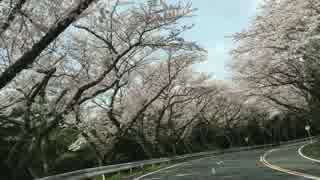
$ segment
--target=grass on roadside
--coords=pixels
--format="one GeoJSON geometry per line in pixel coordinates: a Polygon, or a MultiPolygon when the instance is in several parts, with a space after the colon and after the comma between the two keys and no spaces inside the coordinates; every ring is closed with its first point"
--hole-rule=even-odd
{"type": "Polygon", "coordinates": [[[307,156],[311,158],[318,159],[320,160],[320,142],[315,142],[317,143],[310,144],[306,146],[302,149],[302,153],[307,156]]]}
{"type": "MultiPolygon", "coordinates": [[[[168,164],[159,164],[155,165],[151,165],[145,166],[142,168],[137,168],[133,169],[130,173],[129,169],[128,171],[122,171],[119,173],[113,174],[109,174],[105,175],[105,180],[119,180],[134,179],[131,177],[137,177],[147,173],[151,172],[164,168],[168,166],[168,164]]],[[[92,179],[94,180],[103,180],[103,178],[102,176],[98,176],[94,178],[92,179]]]]}

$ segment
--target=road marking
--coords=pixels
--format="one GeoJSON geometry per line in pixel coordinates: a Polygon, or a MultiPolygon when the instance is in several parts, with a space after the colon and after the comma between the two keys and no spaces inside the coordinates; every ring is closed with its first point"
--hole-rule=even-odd
{"type": "Polygon", "coordinates": [[[192,174],[179,174],[174,176],[179,177],[190,176],[194,174],[192,174]]]}
{"type": "Polygon", "coordinates": [[[216,173],[216,169],[214,168],[212,168],[212,174],[215,175],[216,173]]]}
{"type": "Polygon", "coordinates": [[[272,152],[277,151],[282,149],[273,149],[268,151],[265,154],[260,157],[260,161],[266,166],[272,169],[289,174],[310,179],[320,180],[320,177],[315,176],[291,170],[279,167],[280,166],[273,165],[266,160],[268,155],[270,155],[272,152]]]}
{"type": "Polygon", "coordinates": [[[139,177],[138,177],[133,180],[139,180],[147,176],[160,172],[164,170],[170,169],[176,167],[181,166],[187,163],[184,163],[186,162],[177,164],[164,168],[161,169],[153,172],[148,173],[139,177]]]}
{"type": "Polygon", "coordinates": [[[225,163],[223,161],[219,161],[215,163],[218,165],[223,165],[225,163]]]}
{"type": "Polygon", "coordinates": [[[320,163],[320,160],[315,159],[307,156],[302,153],[302,149],[306,146],[311,144],[313,143],[309,143],[307,144],[306,144],[300,147],[298,151],[299,155],[304,158],[311,161],[315,162],[320,163]]]}
{"type": "Polygon", "coordinates": [[[166,174],[173,172],[169,170],[165,171],[161,171],[164,173],[168,173],[166,174]]]}

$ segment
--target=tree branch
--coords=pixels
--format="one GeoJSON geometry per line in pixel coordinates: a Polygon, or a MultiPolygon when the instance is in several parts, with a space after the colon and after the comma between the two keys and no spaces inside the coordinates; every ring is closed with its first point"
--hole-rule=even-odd
{"type": "Polygon", "coordinates": [[[4,87],[9,83],[16,77],[18,73],[32,65],[33,63],[43,50],[47,48],[47,46],[53,42],[64,30],[68,28],[70,24],[77,20],[77,19],[92,3],[96,1],[97,0],[82,0],[78,5],[78,6],[69,12],[67,16],[51,27],[46,34],[39,42],[35,43],[31,49],[24,54],[14,63],[10,66],[1,74],[0,79],[0,90],[4,87]]]}

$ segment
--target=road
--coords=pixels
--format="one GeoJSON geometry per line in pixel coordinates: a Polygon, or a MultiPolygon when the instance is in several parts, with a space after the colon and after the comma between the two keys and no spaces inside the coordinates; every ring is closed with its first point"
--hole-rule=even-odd
{"type": "Polygon", "coordinates": [[[230,179],[241,180],[246,180],[250,179],[255,180],[297,180],[308,179],[304,174],[292,175],[296,173],[282,172],[278,170],[272,169],[259,161],[264,156],[266,161],[274,166],[283,168],[282,171],[292,170],[313,175],[313,179],[320,179],[320,164],[317,164],[303,158],[297,152],[301,144],[288,147],[281,147],[268,153],[269,150],[265,149],[239,152],[221,155],[213,157],[203,158],[198,160],[194,160],[184,163],[172,168],[163,170],[147,176],[139,178],[139,180],[214,180],[230,179]]]}

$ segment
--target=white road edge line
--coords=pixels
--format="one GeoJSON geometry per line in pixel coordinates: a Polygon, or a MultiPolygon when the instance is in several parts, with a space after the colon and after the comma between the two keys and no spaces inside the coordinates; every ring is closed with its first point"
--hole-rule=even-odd
{"type": "Polygon", "coordinates": [[[198,159],[193,160],[181,163],[170,166],[156,171],[152,172],[149,173],[136,178],[133,180],[139,180],[145,177],[159,172],[164,170],[173,168],[179,166],[184,165],[189,163],[187,162],[193,162],[197,161],[196,162],[200,161],[204,159],[209,159],[213,157],[215,157],[214,154],[213,155],[206,157],[205,157],[198,159]]]}
{"type": "Polygon", "coordinates": [[[268,155],[270,155],[272,152],[277,151],[282,149],[273,149],[268,151],[265,154],[260,157],[260,159],[261,163],[262,163],[266,166],[274,170],[289,174],[310,179],[312,179],[319,180],[320,178],[320,177],[315,176],[291,170],[282,168],[278,166],[273,165],[266,160],[268,155]]]}
{"type": "Polygon", "coordinates": [[[315,159],[307,156],[302,153],[302,149],[306,147],[305,146],[312,144],[313,143],[310,143],[306,144],[300,147],[298,151],[299,155],[304,158],[311,161],[315,162],[320,163],[320,160],[315,159]]]}
{"type": "Polygon", "coordinates": [[[133,180],[139,180],[147,176],[160,172],[164,170],[170,169],[176,167],[180,166],[184,164],[186,164],[186,162],[181,163],[177,164],[164,168],[163,168],[159,170],[151,172],[136,178],[133,180]]]}

